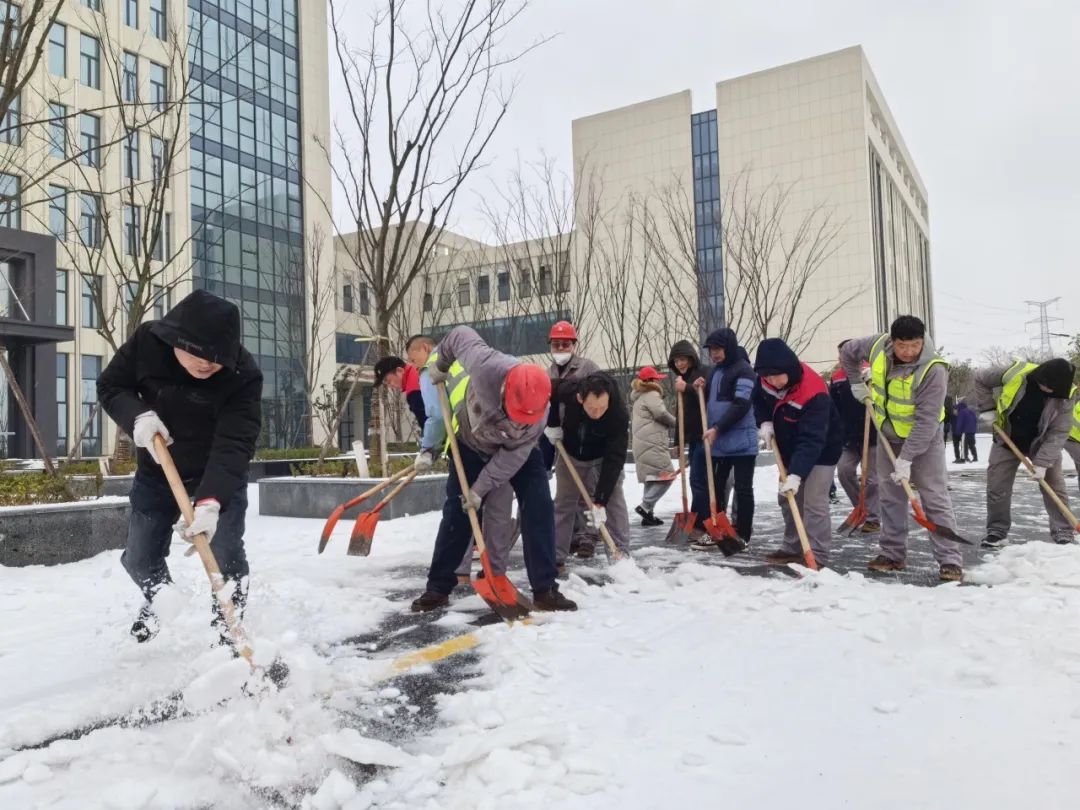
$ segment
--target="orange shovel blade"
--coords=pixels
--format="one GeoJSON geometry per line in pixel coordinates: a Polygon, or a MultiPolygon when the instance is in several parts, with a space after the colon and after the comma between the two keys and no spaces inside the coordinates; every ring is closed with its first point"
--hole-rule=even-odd
{"type": "Polygon", "coordinates": [[[929,519],[916,499],[912,499],[911,504],[915,520],[931,533],[943,538],[967,545],[974,545],[971,541],[961,536],[954,531],[945,527],[938,526],[929,519]]]}
{"type": "Polygon", "coordinates": [[[343,504],[335,508],[327,520],[321,533],[318,549],[318,554],[322,554],[337,523],[345,510],[345,505],[343,504]]]}
{"type": "Polygon", "coordinates": [[[372,511],[361,513],[356,520],[353,528],[347,553],[350,556],[370,556],[375,531],[380,515],[380,510],[376,509],[372,511]]]}
{"type": "Polygon", "coordinates": [[[493,611],[506,621],[513,621],[527,617],[533,607],[530,601],[522,595],[505,575],[493,575],[486,550],[481,555],[481,561],[483,576],[472,580],[473,587],[493,611]]]}
{"type": "Polygon", "coordinates": [[[669,542],[684,540],[688,540],[694,527],[697,515],[686,512],[680,512],[675,515],[672,520],[672,524],[665,539],[669,542]]]}
{"type": "Polygon", "coordinates": [[[845,532],[849,535],[853,533],[857,530],[865,523],[868,518],[868,511],[864,503],[859,503],[840,526],[837,531],[841,533],[845,532]]]}

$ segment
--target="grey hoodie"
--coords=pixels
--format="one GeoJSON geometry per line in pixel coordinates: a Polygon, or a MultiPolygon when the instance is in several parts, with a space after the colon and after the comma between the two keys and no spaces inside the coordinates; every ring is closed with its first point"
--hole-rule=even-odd
{"type": "MultiPolygon", "coordinates": [[[[948,368],[942,365],[934,365],[914,392],[915,420],[911,432],[906,440],[899,440],[888,421],[883,424],[882,432],[893,444],[902,443],[898,458],[912,462],[933,446],[942,444],[939,434],[942,429],[941,414],[948,388],[948,368]]],[[[840,350],[840,361],[849,379],[855,381],[861,380],[861,366],[868,362],[871,349],[881,335],[876,334],[846,342],[840,350]]],[[[911,375],[921,366],[933,359],[937,354],[935,344],[928,334],[924,339],[924,347],[920,356],[915,362],[907,364],[897,364],[892,351],[892,339],[887,337],[884,345],[887,361],[886,379],[890,380],[911,375]]]]}
{"type": "MultiPolygon", "coordinates": [[[[1073,422],[1072,414],[1077,401],[1076,397],[1068,399],[1047,397],[1039,423],[1039,432],[1031,447],[1030,458],[1034,465],[1047,468],[1053,467],[1060,459],[1061,452],[1069,438],[1073,422]]],[[[1001,392],[1003,376],[1013,364],[994,366],[977,371],[975,375],[975,389],[978,411],[996,410],[997,400],[1001,392]]],[[[1025,377],[1013,401],[1014,405],[1023,398],[1029,380],[1025,377]]],[[[994,442],[1001,443],[995,433],[994,442]]]]}
{"type": "Polygon", "coordinates": [[[511,421],[503,409],[503,387],[508,371],[522,362],[516,358],[502,353],[487,345],[475,330],[466,326],[459,326],[449,332],[437,346],[439,367],[446,367],[458,360],[470,376],[464,407],[460,408],[458,435],[460,440],[481,455],[490,458],[471,489],[481,497],[510,480],[524,464],[547,423],[546,417],[533,425],[524,425],[511,421]]]}

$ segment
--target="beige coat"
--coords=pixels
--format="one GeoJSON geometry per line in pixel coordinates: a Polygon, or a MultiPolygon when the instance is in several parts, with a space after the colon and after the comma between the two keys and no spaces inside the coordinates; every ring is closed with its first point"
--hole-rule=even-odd
{"type": "Polygon", "coordinates": [[[630,398],[632,412],[631,416],[632,448],[638,481],[642,483],[656,479],[663,473],[673,472],[670,448],[669,430],[677,425],[677,420],[665,407],[661,394],[662,389],[658,383],[633,380],[630,398]]]}

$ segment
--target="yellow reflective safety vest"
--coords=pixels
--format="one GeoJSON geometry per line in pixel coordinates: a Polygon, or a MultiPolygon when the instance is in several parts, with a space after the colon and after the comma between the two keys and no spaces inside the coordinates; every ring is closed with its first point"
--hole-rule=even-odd
{"type": "Polygon", "coordinates": [[[1070,434],[1070,438],[1075,441],[1080,442],[1080,402],[1077,402],[1073,411],[1073,422],[1070,434]]]}
{"type": "MultiPolygon", "coordinates": [[[[888,379],[889,359],[885,346],[889,336],[885,334],[877,339],[871,349],[869,359],[871,370],[870,391],[876,428],[880,431],[887,420],[891,424],[893,432],[898,438],[905,439],[911,434],[915,420],[915,392],[931,368],[936,365],[949,366],[946,361],[937,356],[916,367],[910,375],[888,379]]],[[[946,410],[942,407],[939,421],[944,421],[946,410]]]]}
{"type": "MultiPolygon", "coordinates": [[[[450,366],[449,375],[445,383],[448,399],[450,404],[452,428],[456,434],[459,427],[459,413],[464,404],[470,380],[470,376],[460,362],[455,360],[450,366]]],[[[434,368],[438,358],[438,352],[432,352],[425,367],[434,368]]],[[[449,445],[449,437],[447,437],[444,447],[444,452],[449,445]]]]}
{"type": "Polygon", "coordinates": [[[1017,399],[1017,395],[1023,386],[1029,373],[1037,368],[1038,364],[1028,362],[1021,360],[1016,362],[1003,374],[1001,392],[997,398],[996,407],[997,415],[995,423],[1000,429],[1007,431],[1008,427],[1008,417],[1012,410],[1017,399]]]}

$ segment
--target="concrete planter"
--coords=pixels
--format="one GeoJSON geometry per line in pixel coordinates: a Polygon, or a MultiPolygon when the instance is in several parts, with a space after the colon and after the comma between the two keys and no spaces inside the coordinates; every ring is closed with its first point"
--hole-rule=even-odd
{"type": "Polygon", "coordinates": [[[123,548],[126,540],[130,504],[125,498],[108,500],[19,507],[6,507],[0,513],[0,566],[52,565],[73,562],[91,557],[105,550],[123,548]]]}
{"type": "MultiPolygon", "coordinates": [[[[382,479],[289,477],[259,479],[259,511],[260,515],[325,519],[339,505],[377,484],[382,479]]],[[[445,498],[447,474],[434,474],[419,477],[406,487],[381,513],[383,521],[442,509],[445,498]]],[[[346,512],[343,519],[355,518],[361,511],[372,508],[378,501],[380,496],[375,497],[346,512]]]]}

